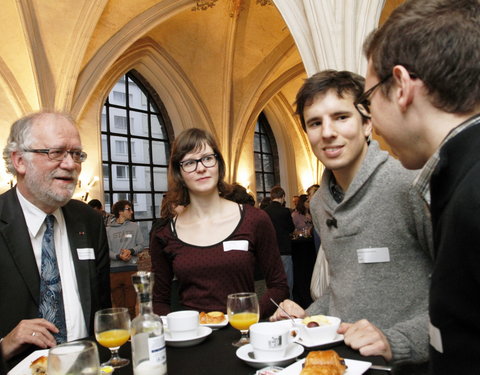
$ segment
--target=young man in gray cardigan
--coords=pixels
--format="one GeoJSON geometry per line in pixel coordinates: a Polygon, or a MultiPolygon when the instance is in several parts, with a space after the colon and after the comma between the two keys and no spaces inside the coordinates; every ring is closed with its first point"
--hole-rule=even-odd
{"type": "MultiPolygon", "coordinates": [[[[286,311],[300,318],[309,315],[323,314],[340,317],[344,321],[337,332],[345,336],[345,343],[366,356],[380,355],[393,364],[396,372],[410,375],[426,373],[428,354],[428,322],[427,315],[429,275],[432,268],[430,252],[431,246],[431,233],[428,213],[412,186],[415,174],[403,168],[399,162],[380,149],[376,141],[370,141],[372,127],[370,119],[360,114],[354,104],[364,90],[364,79],[354,73],[329,70],[318,73],[307,79],[297,95],[297,112],[316,156],[326,167],[320,187],[310,204],[314,225],[319,231],[328,264],[330,283],[326,292],[305,311],[289,299],[280,304],[286,311]]],[[[283,319],[285,314],[278,309],[270,320],[283,319]]]]}

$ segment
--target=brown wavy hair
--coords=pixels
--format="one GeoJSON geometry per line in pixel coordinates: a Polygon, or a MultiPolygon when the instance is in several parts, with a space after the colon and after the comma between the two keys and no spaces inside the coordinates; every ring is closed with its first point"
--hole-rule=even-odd
{"type": "Polygon", "coordinates": [[[229,184],[224,181],[226,172],[226,165],[217,143],[212,134],[204,130],[197,128],[190,128],[180,133],[174,141],[170,156],[168,172],[168,191],[166,195],[161,216],[165,218],[170,218],[175,216],[175,207],[180,206],[188,206],[190,202],[189,192],[182,177],[180,163],[187,153],[200,151],[207,145],[211,147],[217,159],[219,173],[217,186],[219,191],[220,196],[224,197],[231,189],[229,184]]]}

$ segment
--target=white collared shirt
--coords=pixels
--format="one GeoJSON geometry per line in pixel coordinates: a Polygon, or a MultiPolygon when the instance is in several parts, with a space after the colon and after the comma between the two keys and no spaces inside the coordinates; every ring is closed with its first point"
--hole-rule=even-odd
{"type": "MultiPolygon", "coordinates": [[[[65,222],[62,210],[59,208],[53,214],[56,220],[54,227],[54,234],[56,255],[61,279],[68,341],[76,340],[77,339],[87,337],[88,333],[80,300],[76,275],[65,222]]],[[[46,229],[45,219],[47,214],[24,198],[18,189],[16,189],[17,194],[27,225],[39,273],[41,273],[41,253],[43,236],[46,229]]]]}

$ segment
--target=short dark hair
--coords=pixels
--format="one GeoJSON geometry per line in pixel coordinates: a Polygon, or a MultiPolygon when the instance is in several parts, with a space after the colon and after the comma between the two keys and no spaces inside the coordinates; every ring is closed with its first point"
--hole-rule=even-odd
{"type": "Polygon", "coordinates": [[[113,215],[114,213],[115,218],[118,218],[121,211],[124,211],[125,207],[128,206],[133,207],[130,201],[126,200],[119,200],[113,205],[112,210],[113,215]]]}
{"type": "Polygon", "coordinates": [[[270,196],[272,200],[275,199],[277,199],[285,197],[285,192],[283,188],[282,188],[278,185],[277,185],[273,187],[272,188],[270,192],[270,196]]]}
{"type": "MultiPolygon", "coordinates": [[[[371,33],[364,43],[364,53],[371,62],[373,70],[381,81],[390,75],[394,66],[401,65],[422,80],[429,94],[432,105],[448,113],[466,114],[474,110],[480,101],[480,6],[478,0],[408,0],[394,10],[382,27],[371,33]]],[[[388,80],[382,86],[382,92],[387,96],[392,85],[392,80],[388,80]]]]}
{"type": "Polygon", "coordinates": [[[103,207],[102,203],[97,199],[93,199],[89,201],[88,204],[90,207],[98,209],[102,209],[103,207]]]}
{"type": "MultiPolygon", "coordinates": [[[[347,71],[325,70],[313,75],[305,80],[304,83],[296,95],[296,113],[299,117],[304,131],[306,131],[306,126],[304,116],[304,111],[305,107],[311,105],[316,95],[324,95],[331,90],[335,90],[337,94],[340,98],[344,98],[346,94],[352,95],[354,102],[363,94],[365,83],[365,79],[361,76],[352,72],[347,71]]],[[[362,116],[363,121],[368,120],[362,116]]]]}

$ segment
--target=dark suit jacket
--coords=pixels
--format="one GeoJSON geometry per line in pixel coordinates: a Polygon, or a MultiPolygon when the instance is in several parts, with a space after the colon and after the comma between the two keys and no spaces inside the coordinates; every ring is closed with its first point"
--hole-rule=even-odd
{"type": "MultiPolygon", "coordinates": [[[[24,216],[14,188],[0,195],[0,337],[6,336],[22,319],[29,319],[38,318],[40,282],[40,277],[24,216]]],[[[109,276],[109,255],[107,239],[102,217],[95,212],[91,207],[79,201],[72,200],[62,208],[66,224],[77,280],[80,298],[88,332],[93,336],[93,325],[94,315],[97,310],[111,306],[109,276]],[[95,260],[79,260],[77,248],[94,248],[95,260]]],[[[19,358],[13,358],[8,364],[16,363],[19,358]]],[[[23,357],[30,352],[26,351],[19,356],[23,357]]]]}
{"type": "Polygon", "coordinates": [[[290,209],[283,207],[279,202],[273,201],[265,208],[265,210],[271,219],[274,227],[276,231],[277,242],[280,250],[280,255],[291,255],[291,241],[290,234],[294,231],[295,227],[292,219],[290,209]]]}
{"type": "Polygon", "coordinates": [[[479,297],[480,283],[480,117],[475,125],[471,126],[449,140],[440,150],[440,161],[431,178],[431,207],[434,242],[434,268],[431,278],[430,301],[430,319],[433,325],[440,330],[443,347],[443,354],[430,347],[431,374],[480,374],[480,347],[479,343],[480,331],[480,301],[479,297]]]}

